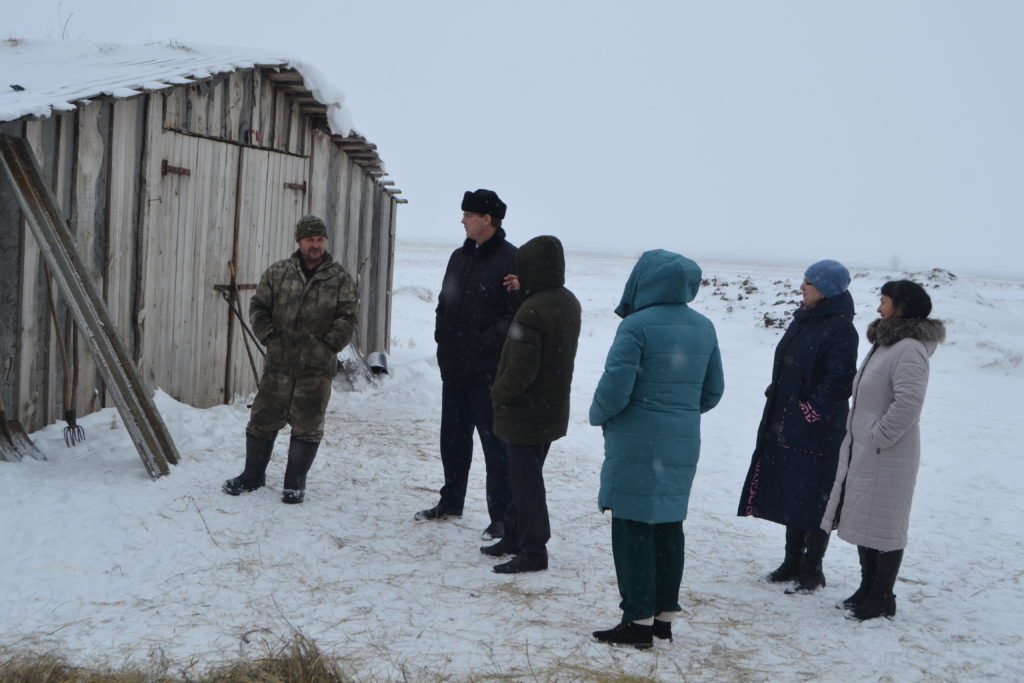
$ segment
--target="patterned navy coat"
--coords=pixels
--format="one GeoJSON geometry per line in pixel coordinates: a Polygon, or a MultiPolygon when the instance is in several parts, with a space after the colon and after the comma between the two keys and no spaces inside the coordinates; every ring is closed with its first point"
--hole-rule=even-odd
{"type": "Polygon", "coordinates": [[[858,335],[852,323],[855,307],[848,291],[836,297],[823,300],[813,308],[800,308],[776,348],[771,383],[766,393],[767,399],[758,431],[756,446],[739,501],[738,515],[758,517],[804,530],[818,529],[835,478],[840,444],[844,438],[849,399],[857,363],[858,335]]]}

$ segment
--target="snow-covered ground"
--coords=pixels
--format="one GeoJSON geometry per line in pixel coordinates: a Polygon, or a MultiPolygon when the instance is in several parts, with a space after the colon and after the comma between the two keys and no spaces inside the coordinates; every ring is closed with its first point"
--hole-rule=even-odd
{"type": "MultiPolygon", "coordinates": [[[[286,507],[279,500],[288,435],[279,437],[266,488],[234,499],[219,492],[221,481],[241,471],[245,403],[196,410],[159,393],[156,400],[183,458],[168,477],[150,480],[113,409],[85,417],[86,442],[66,449],[60,423],[31,435],[49,460],[0,465],[0,647],[5,651],[55,651],[78,663],[170,660],[184,672],[263,651],[298,631],[315,640],[325,652],[347,658],[351,673],[363,679],[456,680],[492,675],[587,678],[590,672],[633,674],[663,680],[1019,680],[1024,678],[1024,559],[1020,531],[1024,423],[1019,401],[1024,384],[1024,281],[955,277],[943,271],[912,274],[930,286],[937,316],[947,321],[949,342],[936,352],[922,423],[924,452],[894,621],[848,622],[832,603],[852,592],[859,580],[855,549],[834,536],[824,564],[829,586],[813,596],[791,596],[757,578],[781,561],[784,531],[776,524],[734,516],[770,371],[771,354],[784,325],[798,298],[799,269],[702,263],[708,281],[694,305],[717,323],[726,375],[726,398],[704,418],[702,455],[686,524],[686,566],[675,642],[643,652],[595,643],[589,631],[614,625],[620,615],[610,547],[610,519],[595,508],[602,447],[600,431],[587,425],[587,409],[618,321],[612,312],[636,256],[568,255],[567,280],[584,307],[569,436],[553,445],[546,469],[552,527],[549,571],[498,577],[478,549],[486,523],[482,458],[475,461],[464,518],[450,522],[414,522],[414,511],[435,504],[442,474],[437,448],[440,389],[432,339],[433,307],[449,249],[401,243],[395,273],[391,376],[378,385],[335,394],[329,408],[325,441],[309,477],[306,504],[286,507]]],[[[904,273],[857,270],[852,287],[861,332],[874,317],[879,285],[904,273]]]]}

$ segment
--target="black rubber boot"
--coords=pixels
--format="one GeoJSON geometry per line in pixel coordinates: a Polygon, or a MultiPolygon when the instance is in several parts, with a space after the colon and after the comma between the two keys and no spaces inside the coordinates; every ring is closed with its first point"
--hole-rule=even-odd
{"type": "Polygon", "coordinates": [[[836,608],[851,610],[858,606],[871,590],[875,579],[878,551],[862,546],[858,546],[858,553],[861,571],[861,582],[859,587],[852,595],[836,604],[836,608]]]}
{"type": "Polygon", "coordinates": [[[792,581],[797,578],[804,552],[804,531],[787,525],[785,541],[785,555],[784,560],[780,566],[765,576],[764,580],[769,582],[780,583],[792,581]]]}
{"type": "Polygon", "coordinates": [[[866,620],[881,617],[893,618],[896,611],[896,603],[893,591],[896,579],[902,562],[903,549],[885,552],[876,551],[876,575],[871,589],[853,610],[851,616],[859,620],[866,620]]]}
{"type": "Polygon", "coordinates": [[[222,487],[222,491],[230,495],[236,496],[244,492],[251,492],[265,485],[265,472],[271,457],[274,441],[257,438],[247,433],[246,438],[246,454],[244,471],[237,477],[225,481],[222,487]]]}
{"type": "Polygon", "coordinates": [[[826,581],[822,569],[823,558],[830,538],[830,534],[820,529],[805,531],[805,544],[806,548],[795,584],[783,591],[787,594],[809,594],[826,585],[826,581]]]}
{"type": "Polygon", "coordinates": [[[282,498],[282,502],[289,504],[303,503],[306,484],[306,476],[316,456],[319,446],[319,442],[302,441],[293,437],[290,441],[287,464],[284,481],[284,488],[282,498]]]}

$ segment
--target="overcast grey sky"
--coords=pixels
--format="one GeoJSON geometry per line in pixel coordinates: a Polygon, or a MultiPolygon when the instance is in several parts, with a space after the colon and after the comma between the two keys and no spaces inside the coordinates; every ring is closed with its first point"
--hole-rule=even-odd
{"type": "Polygon", "coordinates": [[[399,208],[399,239],[458,244],[463,237],[459,204],[464,189],[494,188],[509,205],[506,229],[515,244],[545,232],[561,237],[569,249],[632,252],[663,246],[702,259],[805,264],[830,257],[854,266],[934,267],[1024,276],[1021,254],[1024,238],[1024,3],[1017,0],[896,0],[534,1],[325,1],[288,2],[68,0],[0,0],[4,37],[81,39],[99,42],[198,41],[277,48],[314,64],[344,91],[358,131],[375,143],[409,204],[399,208]]]}

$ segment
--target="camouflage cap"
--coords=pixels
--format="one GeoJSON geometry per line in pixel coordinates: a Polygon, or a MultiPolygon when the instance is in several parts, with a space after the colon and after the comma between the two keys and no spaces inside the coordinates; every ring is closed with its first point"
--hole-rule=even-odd
{"type": "Polygon", "coordinates": [[[323,220],[313,215],[305,215],[297,223],[295,227],[295,241],[297,242],[304,238],[316,236],[322,236],[327,237],[327,233],[325,224],[323,220]]]}

